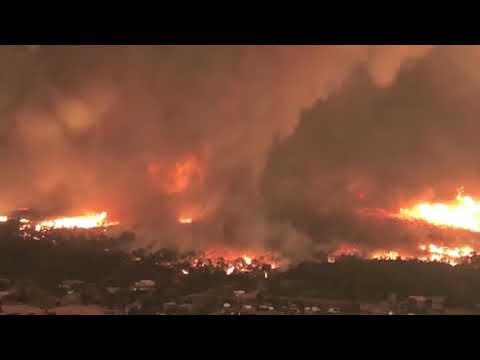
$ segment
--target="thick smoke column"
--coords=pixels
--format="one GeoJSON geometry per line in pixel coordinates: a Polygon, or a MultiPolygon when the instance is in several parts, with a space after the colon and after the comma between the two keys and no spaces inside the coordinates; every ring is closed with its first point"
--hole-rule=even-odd
{"type": "MultiPolygon", "coordinates": [[[[408,161],[421,150],[410,145],[421,146],[421,135],[428,130],[426,123],[416,132],[411,123],[433,116],[429,111],[440,111],[437,102],[448,93],[430,95],[432,83],[444,81],[442,90],[455,79],[454,71],[445,72],[443,67],[455,63],[449,50],[420,46],[45,46],[30,47],[15,46],[1,48],[0,67],[2,78],[0,100],[0,162],[2,169],[1,208],[32,207],[70,210],[105,209],[122,222],[141,225],[141,235],[152,242],[201,247],[216,243],[238,246],[262,247],[280,243],[288,252],[301,253],[312,241],[312,233],[294,218],[303,211],[310,218],[323,208],[331,216],[332,195],[338,196],[336,205],[342,213],[350,214],[352,208],[339,185],[359,186],[373,194],[378,188],[393,201],[400,191],[440,183],[423,172],[407,177],[408,161]],[[202,220],[194,236],[168,226],[183,212],[202,220]],[[408,185],[385,192],[385,183],[408,185]],[[397,139],[385,124],[400,132],[397,139]],[[318,187],[310,187],[313,179],[321,179],[318,187]],[[374,110],[375,101],[382,103],[381,110],[374,110]],[[401,84],[394,81],[403,69],[401,84]],[[385,158],[377,155],[385,147],[385,158]],[[388,149],[395,150],[389,158],[388,149]]],[[[441,114],[438,135],[427,137],[444,156],[442,132],[449,130],[451,116],[465,104],[461,93],[454,107],[441,114]]],[[[427,155],[415,158],[417,168],[427,164],[427,155]]],[[[463,62],[455,66],[469,72],[469,64],[463,62]]]]}
{"type": "MultiPolygon", "coordinates": [[[[463,232],[433,230],[425,227],[409,226],[392,220],[358,217],[357,211],[367,208],[379,208],[394,211],[419,201],[449,201],[455,197],[458,186],[464,185],[467,192],[478,197],[479,162],[480,154],[477,144],[479,104],[477,98],[479,79],[473,70],[478,58],[478,48],[443,47],[436,49],[413,66],[405,66],[388,88],[381,88],[361,69],[353,73],[338,94],[318,102],[303,114],[294,135],[276,145],[271,154],[263,182],[263,192],[271,217],[281,222],[290,224],[309,239],[303,252],[312,253],[319,249],[330,249],[343,245],[367,249],[413,249],[420,243],[434,240],[448,244],[467,238],[463,232]]],[[[478,236],[470,234],[468,239],[478,241],[478,236]]]]}

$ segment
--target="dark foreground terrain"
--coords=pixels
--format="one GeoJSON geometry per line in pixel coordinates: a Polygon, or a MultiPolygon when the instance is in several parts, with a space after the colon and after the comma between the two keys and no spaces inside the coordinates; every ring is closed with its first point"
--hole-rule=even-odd
{"type": "Polygon", "coordinates": [[[167,249],[151,252],[139,249],[132,251],[126,250],[134,240],[134,235],[125,233],[115,239],[104,235],[79,234],[73,235],[53,234],[40,241],[27,240],[3,233],[0,239],[0,297],[2,314],[475,314],[480,307],[480,272],[474,258],[472,263],[454,267],[439,263],[425,263],[414,261],[392,261],[364,260],[346,256],[333,263],[302,263],[281,271],[276,269],[266,278],[263,271],[227,275],[224,270],[214,266],[192,267],[183,255],[167,249]]]}

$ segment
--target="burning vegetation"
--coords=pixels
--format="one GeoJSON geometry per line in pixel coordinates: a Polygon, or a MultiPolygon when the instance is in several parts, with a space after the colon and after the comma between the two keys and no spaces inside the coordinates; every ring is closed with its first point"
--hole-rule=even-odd
{"type": "Polygon", "coordinates": [[[415,205],[411,208],[401,209],[399,215],[402,219],[411,220],[417,220],[424,221],[437,226],[463,229],[475,232],[480,232],[480,203],[473,198],[463,194],[464,190],[460,188],[457,194],[455,202],[447,203],[432,203],[423,202],[415,205]]]}
{"type": "MultiPolygon", "coordinates": [[[[467,262],[479,252],[476,243],[480,229],[480,203],[472,197],[465,195],[463,187],[458,190],[455,201],[443,203],[436,202],[432,203],[424,201],[418,203],[409,208],[401,208],[397,213],[379,209],[361,209],[358,213],[362,216],[370,217],[376,221],[386,220],[395,222],[400,227],[408,229],[417,242],[407,246],[399,246],[399,250],[378,250],[367,253],[367,257],[379,260],[395,260],[399,259],[408,260],[414,259],[425,262],[442,262],[453,266],[467,262]]],[[[347,255],[364,255],[361,249],[347,248],[338,249],[336,254],[347,255]]]]}
{"type": "Polygon", "coordinates": [[[45,238],[45,235],[56,231],[69,231],[73,233],[80,231],[85,231],[89,230],[93,231],[98,230],[106,230],[120,223],[111,221],[110,221],[106,212],[94,213],[86,213],[85,215],[69,217],[64,217],[44,219],[32,218],[27,218],[29,211],[27,210],[22,210],[23,217],[19,217],[14,211],[11,216],[2,216],[3,223],[8,223],[17,224],[19,233],[22,238],[27,239],[40,240],[41,238],[45,238]]]}
{"type": "Polygon", "coordinates": [[[278,256],[274,256],[273,254],[265,253],[254,255],[239,255],[231,251],[210,250],[205,252],[197,252],[185,258],[186,261],[192,269],[212,268],[223,271],[227,275],[240,274],[245,273],[260,274],[264,276],[270,272],[277,270],[282,262],[278,256]]]}
{"type": "MultiPolygon", "coordinates": [[[[167,246],[184,249],[242,249],[237,255],[198,253],[186,262],[186,278],[195,269],[213,266],[228,275],[284,269],[283,262],[257,253],[253,249],[266,249],[288,260],[310,260],[319,251],[328,262],[344,254],[380,260],[412,259],[456,265],[473,258],[480,249],[476,242],[480,228],[480,201],[460,191],[453,202],[419,201],[411,204],[407,201],[432,186],[447,192],[459,184],[473,187],[477,180],[471,165],[475,163],[477,145],[475,116],[480,110],[476,97],[478,76],[467,61],[478,59],[478,49],[415,47],[99,47],[40,47],[35,53],[22,48],[2,48],[3,67],[12,75],[4,85],[21,93],[22,101],[16,101],[15,94],[5,100],[2,131],[2,168],[7,169],[0,199],[2,204],[63,209],[91,209],[87,204],[101,204],[107,211],[124,211],[118,221],[137,224],[139,245],[155,250],[167,246]],[[24,74],[32,74],[32,83],[24,83],[24,74]],[[250,69],[263,69],[261,77],[250,69]]],[[[1,215],[0,224],[16,221],[22,237],[36,239],[55,232],[103,231],[116,224],[103,212],[34,217],[1,215]]]]}
{"type": "Polygon", "coordinates": [[[41,231],[44,229],[84,229],[103,228],[119,224],[117,223],[107,221],[107,212],[102,212],[97,214],[87,214],[82,216],[70,217],[66,217],[42,221],[34,226],[36,231],[41,231]]]}
{"type": "MultiPolygon", "coordinates": [[[[446,203],[435,203],[421,202],[409,208],[401,208],[397,214],[383,210],[360,209],[359,215],[377,219],[391,219],[406,227],[411,226],[430,226],[439,231],[462,231],[468,234],[473,234],[479,232],[480,226],[480,206],[473,197],[464,195],[462,187],[457,194],[456,202],[446,203]]],[[[341,246],[327,255],[328,262],[334,262],[336,257],[351,256],[385,261],[402,260],[415,260],[425,262],[440,262],[454,266],[468,261],[477,254],[477,250],[473,243],[449,245],[430,237],[430,241],[418,243],[414,248],[403,247],[399,249],[375,250],[367,250],[352,246],[341,246]]],[[[190,275],[190,269],[211,268],[223,271],[227,275],[242,273],[261,273],[267,279],[270,272],[289,264],[285,257],[275,256],[269,253],[257,254],[251,252],[248,254],[216,249],[202,252],[197,252],[182,257],[182,261],[189,265],[180,271],[185,275],[190,275]]],[[[23,238],[32,238],[38,241],[48,233],[59,230],[74,232],[84,230],[105,230],[120,223],[108,219],[107,211],[78,216],[41,219],[31,219],[26,217],[10,216],[0,216],[0,222],[17,221],[20,233],[23,238]]],[[[182,216],[177,219],[179,224],[184,225],[193,224],[193,218],[186,216],[182,216]]]]}

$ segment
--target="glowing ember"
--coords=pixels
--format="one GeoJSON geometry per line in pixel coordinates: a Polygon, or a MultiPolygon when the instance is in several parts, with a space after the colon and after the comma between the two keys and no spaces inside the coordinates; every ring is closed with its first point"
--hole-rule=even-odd
{"type": "Polygon", "coordinates": [[[246,255],[245,256],[244,254],[243,259],[247,265],[251,265],[252,262],[252,258],[246,255]]]}
{"type": "Polygon", "coordinates": [[[191,224],[193,222],[192,218],[186,217],[180,217],[178,220],[180,224],[191,224]]]}
{"type": "Polygon", "coordinates": [[[226,275],[231,275],[234,271],[235,269],[236,268],[232,265],[228,267],[226,271],[226,275]]]}
{"type": "Polygon", "coordinates": [[[182,269],[182,273],[185,275],[189,275],[189,271],[184,269],[182,269]]]}
{"type": "Polygon", "coordinates": [[[67,217],[44,221],[36,225],[35,230],[40,231],[43,229],[75,229],[73,228],[89,229],[110,226],[115,224],[107,221],[107,213],[105,212],[95,214],[88,214],[83,216],[73,217],[67,217]]]}
{"type": "Polygon", "coordinates": [[[8,221],[8,217],[6,216],[0,216],[0,222],[7,222],[8,221]]]}
{"type": "Polygon", "coordinates": [[[265,270],[264,274],[264,278],[267,279],[268,279],[268,274],[265,270]]]}
{"type": "Polygon", "coordinates": [[[429,204],[431,203],[420,203],[409,209],[400,209],[400,218],[422,220],[437,226],[444,226],[469,230],[475,232],[480,232],[480,203],[471,197],[463,195],[463,189],[460,189],[456,198],[456,202],[447,204],[439,203],[429,204]]]}

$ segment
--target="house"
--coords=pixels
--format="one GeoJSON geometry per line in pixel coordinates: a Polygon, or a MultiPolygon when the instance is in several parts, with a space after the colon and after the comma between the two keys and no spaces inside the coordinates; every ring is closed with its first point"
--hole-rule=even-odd
{"type": "Polygon", "coordinates": [[[182,304],[177,307],[177,312],[180,314],[191,314],[193,310],[193,308],[192,304],[184,303],[186,304],[182,304]]]}
{"type": "Polygon", "coordinates": [[[338,308],[329,308],[327,312],[327,313],[332,314],[337,314],[341,313],[340,309],[338,308]]]}
{"type": "Polygon", "coordinates": [[[409,313],[414,313],[420,311],[425,311],[427,308],[427,297],[423,296],[409,296],[408,299],[408,305],[407,305],[409,313]]]}
{"type": "Polygon", "coordinates": [[[167,302],[163,304],[164,313],[169,314],[173,314],[177,313],[177,304],[174,302],[167,302]]]}
{"type": "Polygon", "coordinates": [[[9,290],[11,291],[0,291],[0,301],[5,298],[6,298],[10,295],[13,294],[13,291],[9,290]]]}
{"type": "Polygon", "coordinates": [[[113,295],[122,289],[119,287],[115,287],[107,286],[106,288],[105,286],[105,290],[110,294],[113,295]]]}
{"type": "Polygon", "coordinates": [[[73,294],[68,294],[62,297],[59,302],[59,306],[77,305],[81,305],[83,303],[81,294],[77,293],[71,293],[73,294]]]}
{"type": "Polygon", "coordinates": [[[246,291],[244,290],[234,290],[233,292],[234,296],[238,297],[242,296],[246,294],[246,291]]]}
{"type": "Polygon", "coordinates": [[[441,311],[444,310],[445,302],[446,300],[444,296],[434,296],[431,298],[432,302],[432,309],[435,310],[441,311]]]}
{"type": "Polygon", "coordinates": [[[397,304],[397,295],[393,293],[390,293],[387,298],[387,302],[393,307],[395,307],[397,304]]]}
{"type": "Polygon", "coordinates": [[[75,290],[73,291],[77,290],[82,287],[85,283],[84,281],[76,280],[64,280],[59,284],[59,288],[65,289],[66,291],[75,290]]]}
{"type": "Polygon", "coordinates": [[[143,309],[143,305],[138,301],[135,301],[125,306],[124,311],[125,314],[129,314],[133,312],[141,311],[143,309]]]}
{"type": "Polygon", "coordinates": [[[0,278],[0,291],[6,291],[11,287],[12,283],[9,279],[4,278],[0,278]]]}
{"type": "Polygon", "coordinates": [[[216,295],[208,291],[201,293],[191,294],[183,298],[183,302],[192,304],[192,311],[196,312],[200,312],[206,309],[214,306],[218,306],[218,299],[216,295]]]}
{"type": "Polygon", "coordinates": [[[136,282],[135,282],[131,288],[132,291],[151,291],[155,290],[156,285],[155,281],[151,280],[141,280],[136,282]]]}

